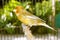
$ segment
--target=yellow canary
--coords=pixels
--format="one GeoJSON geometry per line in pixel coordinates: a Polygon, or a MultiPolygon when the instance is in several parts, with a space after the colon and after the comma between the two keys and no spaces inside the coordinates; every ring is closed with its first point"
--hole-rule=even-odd
{"type": "Polygon", "coordinates": [[[13,10],[16,15],[18,19],[19,20],[26,25],[31,27],[34,26],[38,26],[39,25],[44,26],[51,29],[55,31],[55,29],[46,24],[45,21],[36,16],[25,10],[23,6],[18,6],[13,10]]]}

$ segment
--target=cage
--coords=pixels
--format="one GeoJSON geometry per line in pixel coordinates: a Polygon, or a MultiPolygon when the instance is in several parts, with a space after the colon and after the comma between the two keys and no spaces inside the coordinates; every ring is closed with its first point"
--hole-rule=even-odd
{"type": "MultiPolygon", "coordinates": [[[[26,38],[25,33],[24,34],[25,31],[21,25],[22,22],[20,22],[20,20],[17,19],[16,15],[14,14],[13,9],[15,9],[16,8],[16,6],[21,6],[24,7],[24,9],[30,13],[46,21],[45,23],[51,26],[56,29],[56,27],[54,25],[55,25],[55,22],[54,22],[55,21],[55,10],[58,11],[59,11],[58,8],[56,6],[57,10],[55,9],[55,4],[57,1],[54,1],[54,0],[0,0],[0,40],[59,40],[60,38],[59,38],[59,32],[57,31],[56,33],[55,31],[51,30],[43,26],[33,26],[29,29],[29,27],[26,28],[26,32],[28,36],[26,38]],[[29,38],[30,36],[29,34],[31,34],[32,36],[31,38],[29,38]],[[28,31],[29,33],[27,33],[28,31]]],[[[24,11],[23,11],[24,12],[24,11]]],[[[25,19],[24,19],[25,20],[25,19]]],[[[25,22],[25,21],[24,21],[25,22]]]]}

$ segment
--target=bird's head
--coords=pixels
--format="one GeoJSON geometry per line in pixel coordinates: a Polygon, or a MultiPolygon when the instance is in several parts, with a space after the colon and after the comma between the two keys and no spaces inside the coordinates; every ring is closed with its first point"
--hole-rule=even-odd
{"type": "Polygon", "coordinates": [[[13,11],[16,15],[20,14],[21,10],[22,12],[24,8],[23,6],[17,6],[13,11]]]}

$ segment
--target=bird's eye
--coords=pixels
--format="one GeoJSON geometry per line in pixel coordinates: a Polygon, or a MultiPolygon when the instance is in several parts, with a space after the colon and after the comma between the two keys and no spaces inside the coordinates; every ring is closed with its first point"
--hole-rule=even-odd
{"type": "Polygon", "coordinates": [[[16,13],[19,13],[19,10],[17,10],[16,13]]]}

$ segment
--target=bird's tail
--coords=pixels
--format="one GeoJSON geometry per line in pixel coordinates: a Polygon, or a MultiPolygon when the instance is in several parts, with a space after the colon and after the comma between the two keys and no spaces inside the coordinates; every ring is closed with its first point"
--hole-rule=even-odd
{"type": "Polygon", "coordinates": [[[56,31],[56,30],[45,23],[40,23],[41,26],[44,26],[54,31],[56,31]]]}

